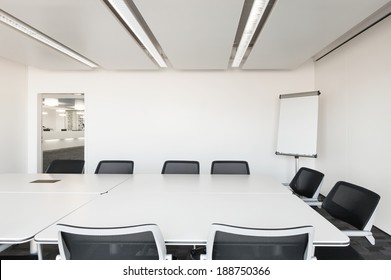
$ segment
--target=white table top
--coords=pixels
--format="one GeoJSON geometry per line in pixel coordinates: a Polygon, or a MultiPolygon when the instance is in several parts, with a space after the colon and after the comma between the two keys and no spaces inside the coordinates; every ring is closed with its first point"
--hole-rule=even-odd
{"type": "MultiPolygon", "coordinates": [[[[206,192],[202,193],[186,192],[179,193],[167,192],[148,193],[122,189],[122,192],[117,188],[107,194],[102,196],[60,220],[59,223],[88,227],[112,227],[153,223],[158,224],[167,243],[168,244],[205,244],[208,235],[209,227],[212,223],[221,223],[245,227],[264,228],[281,228],[308,225],[313,225],[315,229],[314,244],[318,246],[345,246],[349,244],[349,238],[310,207],[293,195],[280,194],[234,193],[220,193],[206,192]]],[[[54,225],[36,235],[35,240],[39,243],[57,243],[57,231],[54,225]]]]}
{"type": "Polygon", "coordinates": [[[292,192],[286,187],[271,177],[260,175],[179,175],[143,174],[132,175],[127,181],[122,183],[111,191],[127,191],[131,190],[134,193],[215,193],[254,193],[285,194],[291,194],[292,192]]]}
{"type": "Polygon", "coordinates": [[[42,230],[54,223],[76,209],[100,195],[96,194],[92,194],[40,193],[0,193],[0,243],[22,243],[33,239],[34,236],[42,230]]]}
{"type": "Polygon", "coordinates": [[[152,223],[158,224],[167,243],[176,244],[205,244],[211,223],[223,223],[246,227],[289,227],[305,225],[315,225],[315,245],[322,246],[326,245],[341,246],[349,244],[350,239],[279,183],[268,177],[257,175],[244,176],[226,175],[126,175],[64,174],[0,174],[0,210],[1,216],[0,243],[19,243],[29,241],[35,234],[35,240],[40,243],[57,243],[57,231],[54,224],[58,221],[62,223],[91,227],[119,226],[152,223]],[[55,183],[29,183],[35,180],[61,180],[55,183]]]}
{"type": "Polygon", "coordinates": [[[0,193],[96,193],[94,194],[104,193],[115,187],[132,176],[130,175],[95,174],[0,174],[0,193]],[[39,183],[30,183],[37,180],[41,180],[46,181],[39,183]],[[53,183],[49,182],[51,180],[60,180],[53,183]]]}

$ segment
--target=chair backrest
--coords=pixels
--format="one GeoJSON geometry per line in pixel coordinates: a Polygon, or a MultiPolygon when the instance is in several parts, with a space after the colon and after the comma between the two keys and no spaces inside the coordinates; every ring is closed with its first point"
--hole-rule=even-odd
{"type": "Polygon", "coordinates": [[[59,242],[59,248],[61,259],[66,260],[154,260],[166,258],[166,250],[163,237],[157,225],[151,224],[111,228],[86,228],[60,224],[57,225],[59,242]]]}
{"type": "Polygon", "coordinates": [[[312,226],[305,226],[292,228],[274,229],[262,229],[246,228],[220,224],[212,224],[207,243],[207,259],[222,260],[282,260],[305,259],[311,259],[314,253],[313,242],[313,232],[314,230],[312,226]]]}
{"type": "Polygon", "coordinates": [[[374,213],[380,199],[380,196],[374,192],[359,186],[343,181],[339,181],[333,187],[324,200],[322,206],[330,215],[347,223],[355,227],[360,230],[364,229],[374,213]]]}
{"type": "Polygon", "coordinates": [[[104,160],[99,162],[95,171],[95,174],[133,174],[134,165],[134,161],[120,160],[104,160]]]}
{"type": "Polygon", "coordinates": [[[241,174],[245,175],[249,175],[250,173],[248,162],[244,161],[231,161],[225,160],[227,161],[213,161],[211,167],[211,174],[235,174],[239,175],[241,174]]]}
{"type": "Polygon", "coordinates": [[[197,161],[176,160],[167,160],[169,161],[165,161],[162,170],[161,174],[199,174],[200,172],[199,162],[197,161]]]}
{"type": "Polygon", "coordinates": [[[324,174],[316,170],[310,169],[311,168],[302,167],[297,172],[292,180],[289,185],[290,187],[296,194],[310,198],[312,198],[319,188],[324,177],[324,174]]]}
{"type": "Polygon", "coordinates": [[[45,172],[46,173],[62,173],[75,174],[79,174],[83,173],[84,169],[84,165],[85,161],[83,160],[78,160],[62,159],[58,159],[52,161],[45,172]]]}

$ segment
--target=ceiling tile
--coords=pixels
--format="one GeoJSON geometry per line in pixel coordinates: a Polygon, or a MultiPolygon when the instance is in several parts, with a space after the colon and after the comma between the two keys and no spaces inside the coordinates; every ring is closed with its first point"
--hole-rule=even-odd
{"type": "Polygon", "coordinates": [[[319,0],[278,0],[275,5],[245,64],[242,69],[292,69],[297,67],[309,59],[325,47],[387,3],[389,0],[319,0]]]}
{"type": "Polygon", "coordinates": [[[162,48],[173,68],[182,70],[199,69],[205,70],[226,69],[228,66],[233,44],[243,7],[244,0],[158,0],[133,0],[141,14],[162,48]]]}
{"type": "MultiPolygon", "coordinates": [[[[23,21],[79,53],[107,70],[155,70],[160,69],[137,43],[102,0],[0,0],[0,9],[23,21]]],[[[278,0],[242,69],[294,69],[313,57],[370,16],[391,0],[278,0]]],[[[241,14],[245,0],[132,0],[162,48],[171,67],[180,70],[228,70],[231,53],[241,14]]],[[[89,68],[63,54],[50,48],[31,38],[0,23],[0,56],[23,64],[46,69],[67,70],[84,70],[89,68]]]]}
{"type": "Polygon", "coordinates": [[[0,0],[0,7],[5,11],[86,57],[102,67],[111,70],[129,70],[136,69],[141,70],[158,69],[157,65],[150,59],[108,8],[103,1],[91,0],[36,0],[32,1],[20,0],[0,0]]]}
{"type": "Polygon", "coordinates": [[[0,56],[19,63],[25,65],[33,66],[39,68],[50,70],[89,70],[89,67],[51,48],[44,45],[36,40],[29,37],[20,32],[16,32],[13,28],[0,24],[0,36],[1,40],[0,49],[0,56]]]}

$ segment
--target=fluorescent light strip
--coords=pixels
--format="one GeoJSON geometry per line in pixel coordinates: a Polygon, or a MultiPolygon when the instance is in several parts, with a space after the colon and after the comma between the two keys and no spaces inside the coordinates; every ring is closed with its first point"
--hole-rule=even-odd
{"type": "Polygon", "coordinates": [[[254,0],[249,16],[244,29],[243,34],[236,52],[232,65],[232,67],[239,67],[246,52],[253,36],[263,15],[269,1],[270,0],[254,0]]]}
{"type": "Polygon", "coordinates": [[[20,31],[25,34],[55,49],[88,66],[92,68],[96,68],[99,66],[85,58],[73,51],[57,42],[38,31],[32,28],[10,15],[1,10],[0,11],[0,21],[9,26],[20,31]]]}
{"type": "Polygon", "coordinates": [[[115,11],[132,31],[137,37],[151,55],[155,60],[160,67],[167,67],[167,65],[154,45],[139,23],[136,18],[130,10],[125,1],[121,0],[107,0],[107,1],[115,11]]]}

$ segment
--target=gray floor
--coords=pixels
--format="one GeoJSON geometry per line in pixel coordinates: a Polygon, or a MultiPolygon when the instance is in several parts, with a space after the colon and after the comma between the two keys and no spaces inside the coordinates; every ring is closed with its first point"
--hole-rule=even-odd
{"type": "MultiPolygon", "coordinates": [[[[370,244],[366,238],[362,237],[350,237],[350,246],[366,260],[391,260],[391,236],[376,227],[372,227],[372,232],[375,239],[375,245],[370,244]]],[[[342,222],[335,219],[329,215],[323,209],[313,208],[318,212],[336,226],[341,229],[353,229],[352,227],[342,222]]]]}

